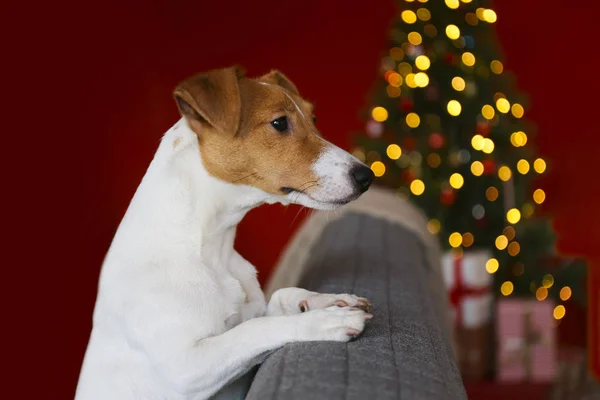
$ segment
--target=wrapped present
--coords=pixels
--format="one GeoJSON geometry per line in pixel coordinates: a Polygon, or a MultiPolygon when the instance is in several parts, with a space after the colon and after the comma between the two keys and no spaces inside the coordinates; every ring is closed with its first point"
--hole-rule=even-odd
{"type": "Polygon", "coordinates": [[[498,301],[496,327],[498,350],[496,359],[497,365],[497,380],[504,382],[518,382],[522,381],[537,382],[550,382],[556,378],[557,372],[555,323],[553,317],[553,304],[549,301],[506,299],[498,301]]]}
{"type": "Polygon", "coordinates": [[[491,257],[491,252],[486,250],[473,250],[462,253],[449,252],[444,255],[442,262],[444,277],[448,292],[454,323],[454,346],[457,362],[463,378],[467,380],[480,380],[486,377],[489,367],[489,360],[491,336],[491,306],[493,297],[491,292],[492,278],[485,268],[486,263],[491,257]]]}

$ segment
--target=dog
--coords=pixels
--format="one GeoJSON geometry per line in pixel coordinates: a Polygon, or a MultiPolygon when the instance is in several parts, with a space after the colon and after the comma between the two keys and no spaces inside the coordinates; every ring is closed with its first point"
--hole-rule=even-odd
{"type": "Polygon", "coordinates": [[[93,318],[93,326],[76,390],[76,400],[182,399],[206,399],[259,363],[264,355],[288,343],[298,341],[348,341],[360,334],[371,317],[368,300],[351,294],[320,294],[297,288],[286,288],[276,291],[267,303],[256,277],[256,268],[233,249],[236,226],[249,210],[262,204],[299,204],[313,209],[333,210],[357,198],[368,189],[374,178],[373,172],[356,158],[325,140],[315,126],[312,104],[301,97],[295,85],[277,69],[259,78],[247,78],[242,68],[235,66],[201,73],[184,81],[176,87],[173,96],[182,117],[165,134],[117,230],[102,266],[93,318]]]}

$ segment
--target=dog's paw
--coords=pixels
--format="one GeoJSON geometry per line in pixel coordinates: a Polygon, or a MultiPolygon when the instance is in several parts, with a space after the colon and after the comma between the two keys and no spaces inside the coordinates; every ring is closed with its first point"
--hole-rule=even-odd
{"type": "Polygon", "coordinates": [[[322,309],[334,306],[341,307],[347,307],[358,308],[367,312],[369,312],[372,305],[368,299],[349,294],[325,294],[315,293],[310,295],[299,303],[298,307],[301,312],[305,312],[311,310],[322,309]]]}
{"type": "Polygon", "coordinates": [[[359,336],[364,330],[366,320],[371,319],[373,315],[365,312],[364,310],[352,307],[342,307],[334,306],[323,309],[312,310],[298,316],[299,326],[297,330],[298,334],[298,340],[303,341],[334,341],[347,342],[359,336]]]}

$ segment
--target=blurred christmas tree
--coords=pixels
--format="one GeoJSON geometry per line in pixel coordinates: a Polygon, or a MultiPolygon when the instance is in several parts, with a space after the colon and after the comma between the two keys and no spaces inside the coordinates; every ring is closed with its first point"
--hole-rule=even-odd
{"type": "Polygon", "coordinates": [[[536,156],[530,140],[532,127],[523,120],[525,99],[516,89],[513,78],[504,71],[493,24],[498,17],[486,0],[399,0],[399,15],[390,33],[390,45],[381,65],[381,78],[376,84],[365,132],[357,135],[354,154],[369,164],[382,184],[399,190],[424,210],[429,219],[428,230],[438,235],[443,245],[458,252],[478,248],[491,249],[495,255],[484,267],[495,276],[495,292],[510,295],[536,296],[540,300],[551,297],[559,301],[561,289],[568,283],[582,289],[581,275],[559,274],[563,282],[554,282],[553,269],[545,260],[554,253],[554,236],[549,220],[537,211],[547,195],[536,185],[534,180],[547,169],[546,161],[536,156]]]}

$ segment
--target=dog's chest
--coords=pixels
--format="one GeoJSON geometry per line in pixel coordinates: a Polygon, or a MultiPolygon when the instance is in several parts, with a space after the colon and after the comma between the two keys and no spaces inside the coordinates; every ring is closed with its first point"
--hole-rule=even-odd
{"type": "Polygon", "coordinates": [[[240,281],[230,274],[226,273],[221,278],[220,282],[224,314],[226,329],[230,329],[242,322],[242,310],[243,306],[246,301],[246,294],[242,286],[240,281]]]}

